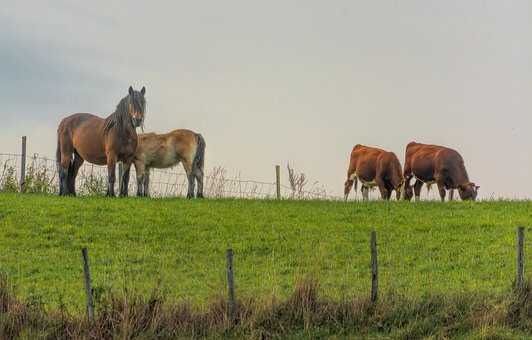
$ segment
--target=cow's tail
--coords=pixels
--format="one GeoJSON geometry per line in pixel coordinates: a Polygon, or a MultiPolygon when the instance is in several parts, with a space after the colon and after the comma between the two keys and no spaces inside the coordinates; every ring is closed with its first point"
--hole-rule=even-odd
{"type": "Polygon", "coordinates": [[[192,167],[193,173],[197,175],[201,174],[203,178],[204,168],[205,149],[206,145],[205,140],[201,134],[196,134],[196,140],[197,146],[195,155],[193,161],[192,167]]]}

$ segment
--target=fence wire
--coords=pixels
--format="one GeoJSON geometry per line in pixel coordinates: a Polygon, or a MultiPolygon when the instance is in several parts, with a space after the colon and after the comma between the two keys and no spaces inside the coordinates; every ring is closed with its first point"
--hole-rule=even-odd
{"type": "MultiPolygon", "coordinates": [[[[277,190],[276,183],[243,179],[239,176],[229,177],[226,170],[220,167],[213,167],[204,178],[204,193],[206,197],[219,198],[266,199],[276,199],[277,190]]],[[[57,194],[59,190],[59,182],[56,161],[38,154],[27,155],[26,164],[24,192],[36,192],[57,194]]],[[[150,197],[185,197],[188,189],[188,182],[186,174],[179,165],[170,169],[150,169],[150,197]]],[[[76,192],[80,195],[104,195],[107,188],[107,167],[95,165],[85,162],[79,170],[76,180],[76,192]]],[[[0,191],[20,191],[21,154],[0,153],[0,191]]],[[[282,198],[299,199],[337,200],[341,197],[328,195],[322,187],[314,190],[293,190],[289,186],[281,185],[281,194],[282,198]]],[[[135,169],[132,165],[130,172],[130,179],[128,187],[128,195],[135,195],[137,191],[137,185],[135,169]]],[[[118,192],[119,185],[118,166],[114,191],[118,192]]]]}

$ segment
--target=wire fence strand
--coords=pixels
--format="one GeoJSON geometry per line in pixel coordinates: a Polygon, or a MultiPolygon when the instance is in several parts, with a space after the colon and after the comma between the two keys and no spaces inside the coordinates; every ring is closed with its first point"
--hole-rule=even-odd
{"type": "MultiPolygon", "coordinates": [[[[266,199],[276,199],[276,182],[271,182],[242,179],[240,175],[229,177],[225,168],[220,167],[213,167],[204,178],[204,193],[206,197],[219,198],[266,199]]],[[[26,181],[23,192],[38,192],[56,194],[59,190],[59,184],[56,161],[38,154],[27,155],[26,168],[26,181]]],[[[186,174],[179,165],[170,169],[150,169],[150,196],[159,198],[168,197],[185,197],[188,189],[188,182],[186,174]]],[[[79,170],[76,180],[76,189],[78,195],[104,195],[107,187],[107,167],[95,165],[85,162],[79,170]]],[[[21,163],[21,154],[0,153],[0,191],[19,191],[18,179],[21,163]]],[[[296,191],[285,185],[281,185],[281,197],[291,199],[304,199],[335,200],[342,198],[327,194],[323,188],[318,188],[306,191],[296,191]]],[[[129,195],[135,195],[137,191],[137,185],[135,169],[132,165],[128,190],[129,195]]],[[[115,185],[117,190],[119,180],[117,175],[115,185]]]]}

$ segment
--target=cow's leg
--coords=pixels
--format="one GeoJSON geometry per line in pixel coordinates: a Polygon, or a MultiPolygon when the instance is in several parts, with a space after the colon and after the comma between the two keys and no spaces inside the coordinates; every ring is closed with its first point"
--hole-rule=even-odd
{"type": "Polygon", "coordinates": [[[450,189],[449,192],[449,201],[453,201],[454,199],[454,194],[455,190],[454,189],[450,189]]]}
{"type": "Polygon", "coordinates": [[[437,181],[437,184],[441,200],[441,202],[443,202],[445,201],[446,191],[444,183],[441,181],[437,181]]]}
{"type": "MultiPolygon", "coordinates": [[[[392,195],[392,193],[395,189],[391,182],[385,182],[387,183],[386,187],[388,191],[387,200],[390,200],[392,195]]],[[[400,192],[398,191],[396,192],[398,193],[397,198],[399,199],[400,192]]]]}
{"type": "Polygon", "coordinates": [[[377,178],[375,181],[377,185],[381,195],[381,199],[384,200],[388,200],[389,198],[389,191],[388,189],[385,181],[381,179],[377,178]]]}
{"type": "Polygon", "coordinates": [[[363,196],[363,201],[368,201],[369,199],[369,187],[368,187],[364,185],[363,184],[361,188],[362,198],[363,196]]]}
{"type": "Polygon", "coordinates": [[[419,180],[416,180],[415,184],[414,182],[414,189],[415,201],[419,201],[420,199],[420,195],[423,184],[423,182],[419,180]]]}
{"type": "Polygon", "coordinates": [[[344,183],[344,200],[347,201],[349,194],[353,186],[354,181],[348,178],[344,183]]]}

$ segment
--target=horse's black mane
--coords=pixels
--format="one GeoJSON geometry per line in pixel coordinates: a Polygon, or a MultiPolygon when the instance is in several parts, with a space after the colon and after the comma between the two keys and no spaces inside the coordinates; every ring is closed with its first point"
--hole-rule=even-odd
{"type": "Polygon", "coordinates": [[[117,129],[119,133],[125,132],[129,129],[135,129],[131,118],[129,112],[128,107],[130,104],[134,106],[136,110],[142,112],[144,111],[145,99],[138,92],[134,92],[133,96],[129,95],[121,99],[115,110],[106,120],[104,131],[107,133],[113,128],[117,129]]]}

